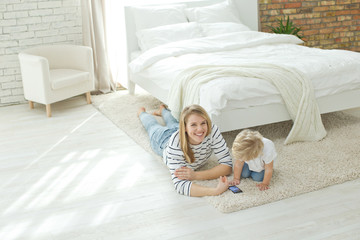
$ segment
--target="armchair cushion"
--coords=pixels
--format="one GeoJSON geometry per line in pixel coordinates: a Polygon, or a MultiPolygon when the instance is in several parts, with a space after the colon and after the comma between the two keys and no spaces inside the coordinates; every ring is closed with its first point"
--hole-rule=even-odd
{"type": "Polygon", "coordinates": [[[86,81],[89,79],[89,72],[87,72],[71,69],[52,69],[54,70],[50,70],[50,72],[51,86],[53,90],[56,90],[61,88],[70,87],[86,81]]]}

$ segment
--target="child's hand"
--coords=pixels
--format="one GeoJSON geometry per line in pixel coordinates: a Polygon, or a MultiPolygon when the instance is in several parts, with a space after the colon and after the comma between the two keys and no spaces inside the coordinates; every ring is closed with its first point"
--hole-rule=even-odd
{"type": "Polygon", "coordinates": [[[229,186],[238,185],[240,184],[240,179],[235,179],[235,178],[229,182],[229,186]]]}
{"type": "Polygon", "coordinates": [[[269,186],[267,184],[261,183],[259,183],[255,185],[260,189],[258,190],[263,191],[269,189],[269,186]]]}

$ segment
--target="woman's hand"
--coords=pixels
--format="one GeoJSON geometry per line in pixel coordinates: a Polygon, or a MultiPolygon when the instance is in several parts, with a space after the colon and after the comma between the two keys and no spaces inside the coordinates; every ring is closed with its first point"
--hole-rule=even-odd
{"type": "Polygon", "coordinates": [[[238,185],[240,184],[240,179],[237,179],[235,178],[229,182],[229,186],[238,185]]]}
{"type": "Polygon", "coordinates": [[[214,195],[219,195],[227,190],[229,186],[229,184],[228,180],[226,176],[221,176],[220,175],[218,184],[215,190],[216,194],[214,195]]]}
{"type": "Polygon", "coordinates": [[[190,181],[195,180],[196,173],[195,172],[195,171],[187,167],[182,167],[177,169],[176,169],[174,174],[175,174],[176,177],[183,180],[188,180],[190,181]]]}
{"type": "Polygon", "coordinates": [[[190,196],[195,197],[212,196],[216,196],[221,194],[227,190],[229,186],[229,184],[226,176],[220,176],[219,179],[218,183],[216,187],[210,187],[202,186],[198,184],[194,183],[191,185],[190,194],[190,196]]]}
{"type": "Polygon", "coordinates": [[[267,184],[261,183],[259,183],[255,185],[260,189],[258,190],[263,191],[269,189],[269,186],[267,184]]]}

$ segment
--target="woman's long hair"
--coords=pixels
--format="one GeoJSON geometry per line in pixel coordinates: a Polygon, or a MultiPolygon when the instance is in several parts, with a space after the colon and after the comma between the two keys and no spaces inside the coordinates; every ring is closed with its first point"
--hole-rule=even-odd
{"type": "Polygon", "coordinates": [[[179,121],[179,122],[180,144],[186,160],[188,163],[192,163],[196,161],[195,160],[194,154],[189,144],[188,134],[186,132],[186,127],[187,121],[190,115],[195,114],[196,114],[202,117],[206,120],[207,125],[207,129],[208,129],[205,137],[209,135],[211,133],[212,125],[211,120],[205,109],[198,105],[193,104],[195,105],[186,106],[182,111],[179,121]]]}

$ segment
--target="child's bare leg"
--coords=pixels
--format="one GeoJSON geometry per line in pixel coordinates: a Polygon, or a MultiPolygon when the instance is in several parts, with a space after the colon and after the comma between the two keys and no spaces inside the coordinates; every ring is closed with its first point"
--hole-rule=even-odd
{"type": "Polygon", "coordinates": [[[146,112],[146,109],[144,107],[140,107],[137,113],[138,118],[139,116],[142,112],[146,112]]]}
{"type": "Polygon", "coordinates": [[[152,114],[156,116],[162,116],[162,110],[167,107],[163,104],[161,104],[158,110],[154,111],[152,114]]]}

